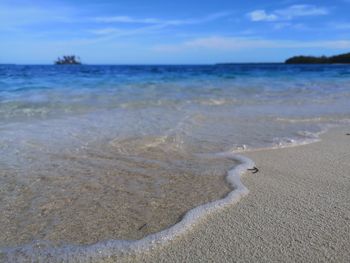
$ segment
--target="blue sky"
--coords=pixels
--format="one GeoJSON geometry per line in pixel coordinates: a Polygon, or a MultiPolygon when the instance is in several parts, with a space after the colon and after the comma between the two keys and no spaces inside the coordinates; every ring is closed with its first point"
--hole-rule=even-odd
{"type": "Polygon", "coordinates": [[[87,64],[186,64],[228,62],[277,62],[297,54],[327,55],[345,52],[350,52],[350,0],[316,1],[301,1],[291,0],[267,1],[247,0],[243,1],[225,0],[179,0],[175,1],[157,0],[102,0],[38,1],[30,0],[0,0],[0,63],[49,64],[58,56],[65,54],[77,54],[87,64]]]}

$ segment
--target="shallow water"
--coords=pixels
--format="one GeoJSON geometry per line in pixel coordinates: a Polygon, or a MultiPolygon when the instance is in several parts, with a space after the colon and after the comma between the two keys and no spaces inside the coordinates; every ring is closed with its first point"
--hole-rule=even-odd
{"type": "Polygon", "coordinates": [[[339,65],[312,65],[302,66],[272,64],[248,65],[187,66],[0,66],[0,211],[0,245],[5,247],[25,244],[38,239],[50,241],[54,244],[89,244],[108,239],[137,239],[165,228],[177,222],[182,215],[192,207],[224,196],[230,190],[224,179],[228,170],[236,165],[232,160],[204,158],[205,154],[227,151],[243,151],[257,148],[286,146],[315,140],[318,133],[330,126],[345,123],[350,120],[350,67],[339,65]]]}

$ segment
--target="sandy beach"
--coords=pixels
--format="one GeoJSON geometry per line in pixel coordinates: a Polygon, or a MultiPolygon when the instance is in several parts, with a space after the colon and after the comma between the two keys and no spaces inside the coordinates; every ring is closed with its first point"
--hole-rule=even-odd
{"type": "MultiPolygon", "coordinates": [[[[33,258],[35,262],[41,258],[45,262],[199,262],[350,262],[350,256],[349,248],[350,242],[350,143],[349,128],[336,128],[322,135],[320,142],[289,148],[248,152],[244,154],[253,160],[260,171],[254,174],[248,171],[244,174],[242,181],[248,188],[250,193],[237,203],[218,210],[199,220],[186,232],[174,239],[168,240],[164,243],[152,245],[148,250],[140,251],[126,250],[121,253],[111,248],[108,253],[103,252],[96,248],[96,252],[84,254],[85,248],[81,247],[79,252],[72,251],[64,256],[64,249],[56,255],[33,258]]],[[[20,254],[29,252],[24,249],[15,256],[16,261],[20,254]]],[[[38,253],[42,245],[38,245],[38,253]]],[[[23,258],[25,263],[28,255],[23,258]]],[[[2,259],[8,258],[2,254],[2,259]]]]}
{"type": "Polygon", "coordinates": [[[274,150],[270,150],[247,153],[246,155],[254,160],[261,172],[254,174],[246,173],[242,180],[250,191],[249,195],[242,199],[238,204],[210,216],[198,224],[190,233],[148,252],[100,260],[105,261],[131,262],[135,261],[150,262],[350,262],[350,254],[350,136],[345,135],[350,129],[338,128],[332,130],[321,136],[322,141],[304,146],[274,150]]]}

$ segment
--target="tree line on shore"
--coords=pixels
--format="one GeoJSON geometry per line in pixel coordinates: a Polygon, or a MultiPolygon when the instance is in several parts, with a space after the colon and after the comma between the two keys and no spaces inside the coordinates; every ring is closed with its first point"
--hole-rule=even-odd
{"type": "Polygon", "coordinates": [[[286,64],[350,64],[350,53],[344,53],[346,54],[342,54],[328,57],[326,56],[317,57],[315,56],[295,56],[290,58],[285,61],[286,64]]]}

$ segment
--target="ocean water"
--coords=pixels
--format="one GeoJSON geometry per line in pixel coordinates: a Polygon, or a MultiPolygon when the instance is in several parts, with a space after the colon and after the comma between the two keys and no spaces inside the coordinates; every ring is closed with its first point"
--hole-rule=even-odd
{"type": "Polygon", "coordinates": [[[240,163],[229,158],[207,158],[214,153],[227,152],[242,153],[255,149],[291,146],[315,141],[320,133],[333,126],[347,124],[350,120],[350,66],[343,65],[233,64],[235,65],[179,66],[30,66],[8,65],[0,66],[0,169],[0,247],[11,247],[20,246],[39,240],[48,241],[50,246],[92,244],[104,240],[127,239],[138,239],[166,228],[180,220],[184,213],[193,207],[225,196],[231,190],[225,181],[226,172],[240,163]]]}

